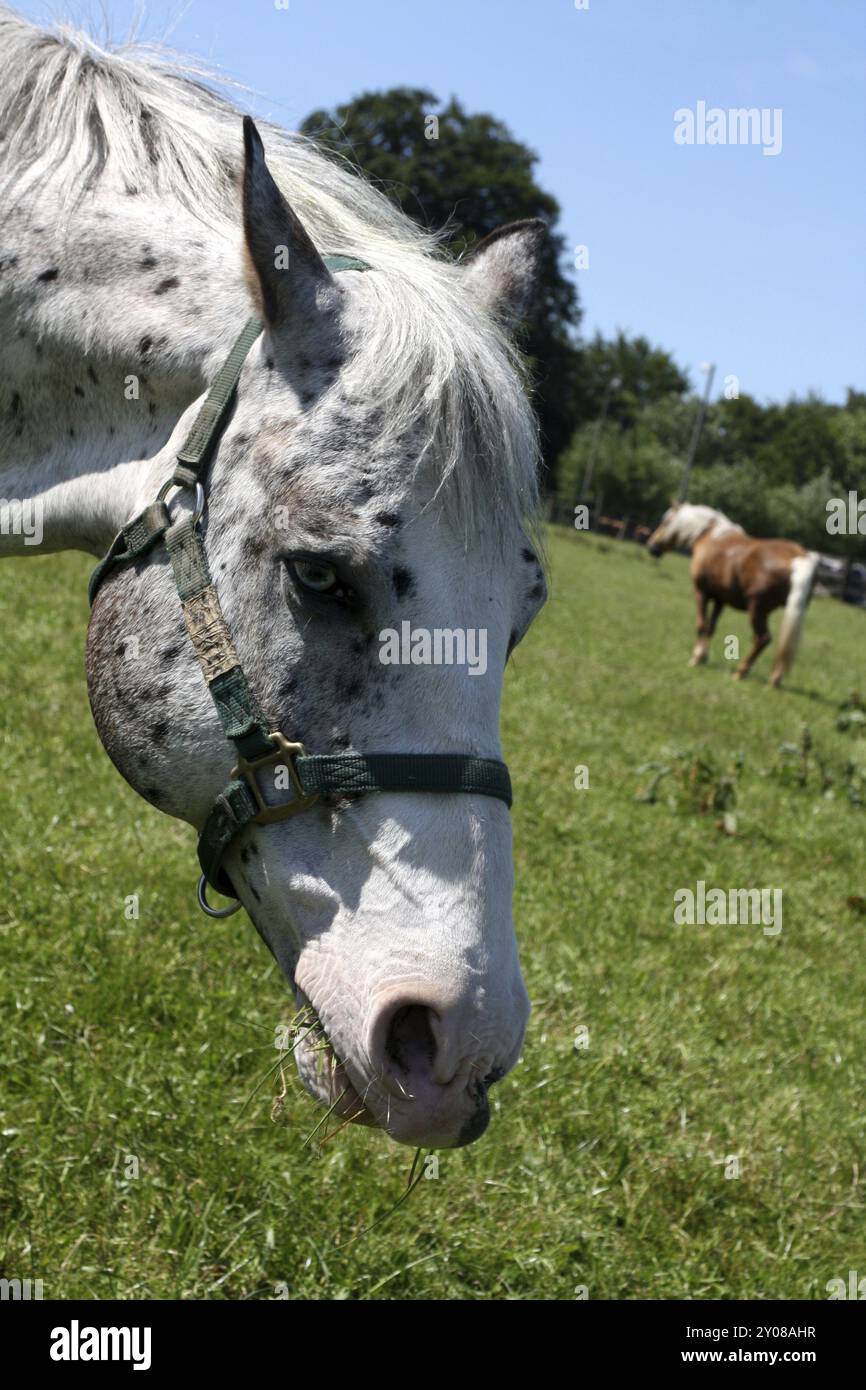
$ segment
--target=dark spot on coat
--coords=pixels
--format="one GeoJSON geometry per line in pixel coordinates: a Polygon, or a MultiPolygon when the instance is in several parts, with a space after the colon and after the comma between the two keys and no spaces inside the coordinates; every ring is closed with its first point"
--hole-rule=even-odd
{"type": "Polygon", "coordinates": [[[288,674],[281,679],[278,689],[278,699],[283,704],[291,704],[296,691],[298,682],[295,676],[288,674]]]}
{"type": "Polygon", "coordinates": [[[380,512],[375,517],[375,521],[380,525],[388,527],[397,527],[401,525],[401,519],[398,514],[390,512],[380,512]]]}
{"type": "Polygon", "coordinates": [[[182,649],[178,646],[171,646],[163,649],[160,655],[161,661],[168,663],[176,659],[182,649]]]}
{"type": "Polygon", "coordinates": [[[168,721],[162,720],[151,726],[150,735],[154,742],[160,742],[164,741],[169,729],[168,721]]]}
{"type": "Polygon", "coordinates": [[[139,263],[139,268],[142,270],[149,270],[154,268],[157,266],[158,262],[156,258],[152,256],[145,256],[139,263]]]}
{"type": "Polygon", "coordinates": [[[151,350],[153,346],[153,342],[152,338],[148,336],[145,336],[140,339],[138,349],[140,356],[146,356],[151,350]]]}
{"type": "Polygon", "coordinates": [[[87,369],[87,373],[89,378],[93,384],[98,386],[99,383],[97,375],[93,369],[92,365],[88,365],[87,369]]]}
{"type": "Polygon", "coordinates": [[[55,280],[59,274],[59,270],[56,268],[52,268],[41,273],[36,277],[38,282],[49,282],[55,280]]]}
{"type": "Polygon", "coordinates": [[[525,562],[530,563],[537,563],[537,556],[530,548],[524,548],[522,551],[522,556],[525,562]]]}
{"type": "Polygon", "coordinates": [[[258,560],[264,552],[266,548],[265,541],[260,537],[256,535],[251,535],[246,537],[243,543],[243,550],[245,559],[252,561],[258,560]]]}
{"type": "Polygon", "coordinates": [[[402,567],[395,567],[392,573],[392,583],[394,591],[399,599],[410,593],[414,587],[414,581],[411,572],[402,567]]]}
{"type": "Polygon", "coordinates": [[[74,387],[74,393],[80,397],[84,397],[85,393],[83,389],[77,383],[74,387]]]}
{"type": "Polygon", "coordinates": [[[506,661],[509,657],[517,644],[518,635],[516,630],[512,630],[510,634],[507,648],[506,661]]]}
{"type": "Polygon", "coordinates": [[[529,591],[529,597],[534,600],[542,598],[544,594],[544,584],[540,582],[532,587],[529,591]]]}
{"type": "Polygon", "coordinates": [[[154,291],[154,295],[161,295],[172,289],[177,288],[180,282],[177,276],[170,276],[159,282],[154,291]]]}

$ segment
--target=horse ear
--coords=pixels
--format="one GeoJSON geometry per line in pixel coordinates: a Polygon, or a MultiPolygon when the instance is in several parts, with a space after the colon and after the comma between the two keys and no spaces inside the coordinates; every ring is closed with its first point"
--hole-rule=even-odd
{"type": "Polygon", "coordinates": [[[537,289],[543,243],[547,228],[541,219],[528,219],[507,224],[492,232],[479,243],[465,260],[465,282],[469,290],[483,307],[512,331],[518,327],[530,308],[537,289]]]}
{"type": "Polygon", "coordinates": [[[256,126],[251,118],[243,117],[245,159],[243,185],[243,219],[251,286],[269,326],[274,329],[286,326],[295,312],[313,307],[317,288],[332,282],[330,274],[304,227],[280,191],[267,166],[263,144],[256,126]]]}

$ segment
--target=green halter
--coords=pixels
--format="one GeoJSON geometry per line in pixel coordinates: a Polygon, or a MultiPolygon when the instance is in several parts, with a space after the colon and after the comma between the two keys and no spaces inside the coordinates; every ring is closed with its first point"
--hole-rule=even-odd
{"type": "MultiPolygon", "coordinates": [[[[186,627],[226,736],[237,748],[238,761],[206,820],[197,845],[202,874],[199,886],[199,903],[210,916],[227,916],[241,905],[219,910],[210,907],[205,896],[206,883],[227,896],[235,897],[232,884],[221,867],[222,858],[234,838],[251,823],[267,824],[288,818],[310,807],[320,796],[380,792],[467,793],[494,797],[511,806],[511,783],[506,765],[500,761],[463,754],[401,754],[395,753],[307,755],[303,743],[289,741],[265,719],[244,675],[219,603],[199,527],[205,504],[204,478],[213,450],[222,432],[245,358],[263,328],[258,318],[249,319],[210,388],[178,457],[173,476],[163,485],[155,501],[123,527],[90,579],[89,597],[92,604],[103,581],[115,568],[141,558],[162,542],[169,552],[186,627]],[[260,770],[285,766],[294,795],[276,806],[267,804],[256,779],[260,770]],[[172,489],[195,489],[195,510],[172,523],[165,500],[172,489]]],[[[347,256],[327,256],[324,262],[330,271],[370,269],[365,263],[347,256]]]]}

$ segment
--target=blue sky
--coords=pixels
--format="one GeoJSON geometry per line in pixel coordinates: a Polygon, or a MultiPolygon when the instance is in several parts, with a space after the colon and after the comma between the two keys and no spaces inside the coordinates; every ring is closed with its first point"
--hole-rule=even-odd
{"type": "MultiPolygon", "coordinates": [[[[330,106],[364,90],[400,85],[427,87],[444,99],[454,93],[468,109],[493,112],[541,156],[536,177],[560,201],[566,243],[589,247],[589,268],[575,272],[584,309],[583,331],[642,333],[671,352],[697,383],[702,360],[717,363],[716,395],[728,373],[738,376],[740,388],[765,401],[814,391],[840,402],[848,385],[864,388],[866,181],[863,174],[866,127],[866,0],[589,0],[589,9],[576,9],[575,0],[287,0],[243,0],[151,0],[139,32],[206,59],[260,94],[252,109],[290,127],[315,107],[330,106]],[[674,112],[701,102],[717,107],[781,108],[782,151],[767,157],[758,145],[676,145],[674,112]]],[[[77,20],[107,14],[114,37],[124,37],[136,6],[123,0],[45,5],[24,1],[16,7],[35,20],[60,11],[77,20]]]]}

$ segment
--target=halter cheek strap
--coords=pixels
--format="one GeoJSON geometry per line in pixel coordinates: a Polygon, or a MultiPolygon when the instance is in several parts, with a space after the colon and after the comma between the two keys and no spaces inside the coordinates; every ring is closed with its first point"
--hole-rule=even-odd
{"type": "MultiPolygon", "coordinates": [[[[506,764],[465,754],[409,754],[393,753],[308,755],[302,743],[290,741],[267,721],[248,685],[220,605],[199,527],[205,506],[205,475],[213,450],[221,435],[245,359],[263,327],[258,318],[249,319],[214,380],[178,456],[175,470],[154,501],[122,529],[89,580],[89,599],[92,604],[105,577],[117,568],[140,559],[162,542],[168,550],[187,631],[227,739],[234,744],[239,758],[206,820],[197,845],[202,870],[198,901],[210,916],[226,916],[240,907],[217,910],[207,904],[205,884],[232,898],[235,891],[220,864],[229,845],[251,823],[268,824],[291,817],[312,806],[320,797],[389,792],[467,793],[492,797],[511,805],[511,784],[506,764]],[[284,769],[292,797],[273,806],[264,799],[257,777],[268,768],[284,769]],[[166,497],[174,489],[195,489],[194,511],[172,523],[166,497]]],[[[348,256],[327,256],[324,262],[331,272],[370,269],[365,263],[348,256]]]]}

